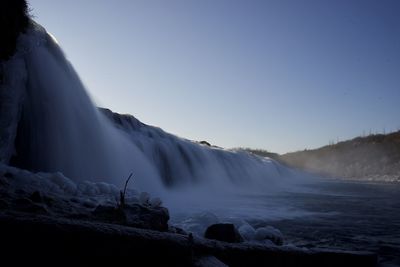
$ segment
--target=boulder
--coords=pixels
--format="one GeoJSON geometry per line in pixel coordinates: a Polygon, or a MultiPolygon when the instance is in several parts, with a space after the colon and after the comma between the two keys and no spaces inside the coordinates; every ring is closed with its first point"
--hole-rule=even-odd
{"type": "Polygon", "coordinates": [[[191,215],[180,223],[180,226],[188,232],[191,232],[195,234],[200,236],[204,234],[209,225],[220,223],[220,222],[216,215],[210,212],[199,212],[201,213],[196,213],[191,215]]]}
{"type": "Polygon", "coordinates": [[[218,224],[214,224],[208,227],[205,233],[205,238],[217,240],[232,243],[238,243],[243,241],[243,238],[233,224],[227,223],[222,223],[218,224]]]}

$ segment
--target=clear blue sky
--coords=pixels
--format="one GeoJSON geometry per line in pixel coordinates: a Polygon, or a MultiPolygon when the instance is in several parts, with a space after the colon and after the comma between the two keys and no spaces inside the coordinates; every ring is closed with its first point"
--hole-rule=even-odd
{"type": "Polygon", "coordinates": [[[180,136],[195,140],[207,140],[214,144],[228,148],[242,146],[266,149],[280,153],[325,145],[331,140],[351,138],[371,130],[380,132],[400,129],[400,0],[330,0],[301,1],[208,0],[30,0],[32,12],[38,22],[56,37],[83,80],[96,103],[122,113],[131,113],[147,124],[155,125],[180,136]]]}

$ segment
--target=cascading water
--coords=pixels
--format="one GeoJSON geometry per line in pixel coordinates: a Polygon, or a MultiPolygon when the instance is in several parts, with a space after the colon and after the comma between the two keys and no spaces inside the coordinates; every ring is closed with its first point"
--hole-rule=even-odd
{"type": "Polygon", "coordinates": [[[118,115],[106,110],[100,111],[93,104],[78,76],[63,54],[57,43],[42,27],[34,23],[27,33],[20,36],[16,56],[11,60],[23,59],[25,63],[25,73],[27,78],[22,117],[19,124],[16,144],[18,153],[11,161],[14,165],[36,171],[61,172],[66,176],[77,181],[87,180],[107,182],[122,186],[127,176],[131,171],[135,175],[133,187],[143,191],[147,191],[165,198],[178,191],[191,191],[192,196],[199,194],[204,197],[223,192],[241,192],[247,188],[257,192],[275,191],[280,185],[288,183],[291,170],[270,159],[263,159],[244,152],[228,151],[218,148],[201,145],[166,133],[160,129],[143,124],[131,116],[118,115]]]}
{"type": "Polygon", "coordinates": [[[243,189],[248,188],[253,191],[257,189],[264,192],[270,188],[274,189],[281,184],[286,183],[291,175],[291,171],[274,160],[258,157],[243,151],[230,151],[197,143],[166,133],[162,129],[144,124],[132,116],[113,113],[109,110],[103,110],[103,112],[114,124],[118,128],[125,132],[129,138],[142,153],[156,168],[161,179],[166,187],[173,188],[187,188],[187,186],[196,186],[200,187],[205,184],[209,189],[214,188],[226,191],[231,189],[236,191],[238,187],[243,189]]]}
{"type": "Polygon", "coordinates": [[[128,140],[119,130],[112,126],[93,104],[78,76],[63,54],[55,40],[42,28],[35,24],[32,30],[20,37],[18,51],[16,57],[23,56],[26,64],[27,82],[25,99],[17,137],[17,147],[18,155],[13,161],[17,164],[34,171],[61,172],[68,177],[75,180],[87,180],[108,182],[121,186],[129,173],[134,172],[139,177],[147,177],[136,181],[138,187],[155,192],[160,191],[161,183],[156,170],[142,154],[139,149],[128,140]]]}

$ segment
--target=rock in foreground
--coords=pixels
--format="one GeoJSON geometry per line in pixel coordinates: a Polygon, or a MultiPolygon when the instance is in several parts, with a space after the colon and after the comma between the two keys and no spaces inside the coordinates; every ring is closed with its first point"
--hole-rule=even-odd
{"type": "Polygon", "coordinates": [[[205,238],[232,243],[238,243],[243,241],[243,239],[238,231],[233,224],[227,223],[222,223],[218,224],[214,224],[208,227],[205,233],[205,238]]]}
{"type": "Polygon", "coordinates": [[[99,205],[93,212],[94,218],[111,223],[115,223],[124,225],[146,229],[151,229],[161,231],[167,231],[169,227],[168,226],[169,214],[167,209],[163,207],[154,207],[146,206],[138,204],[133,204],[129,205],[126,205],[123,209],[118,207],[113,206],[109,206],[99,205]]]}
{"type": "Polygon", "coordinates": [[[229,243],[197,238],[185,235],[141,229],[118,225],[104,223],[55,218],[46,216],[35,216],[20,213],[8,214],[0,213],[0,235],[2,239],[2,262],[13,262],[15,266],[106,266],[124,266],[128,263],[134,265],[139,263],[143,266],[196,266],[202,258],[217,263],[221,262],[229,266],[275,266],[279,267],[294,266],[320,267],[353,266],[373,267],[377,265],[377,255],[372,253],[329,251],[305,249],[283,246],[271,246],[243,243],[229,243]],[[24,255],[18,258],[14,255],[24,255]]]}

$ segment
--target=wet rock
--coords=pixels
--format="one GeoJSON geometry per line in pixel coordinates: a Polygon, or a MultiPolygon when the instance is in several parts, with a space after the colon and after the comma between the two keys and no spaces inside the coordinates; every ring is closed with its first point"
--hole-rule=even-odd
{"type": "Polygon", "coordinates": [[[29,199],[25,198],[19,198],[15,200],[15,204],[18,206],[30,205],[34,203],[29,199]]]}
{"type": "Polygon", "coordinates": [[[200,141],[199,143],[203,145],[205,145],[211,147],[211,144],[209,142],[205,141],[200,141]]]}
{"type": "Polygon", "coordinates": [[[208,227],[205,233],[205,238],[211,239],[228,242],[231,243],[238,243],[243,241],[243,238],[233,224],[224,224],[220,223],[222,224],[214,224],[208,227]]]}
{"type": "Polygon", "coordinates": [[[12,173],[8,172],[7,171],[4,175],[4,177],[9,178],[13,178],[14,176],[12,173]]]}
{"type": "Polygon", "coordinates": [[[43,200],[46,205],[51,207],[55,201],[53,198],[46,195],[42,195],[43,200]]]}
{"type": "Polygon", "coordinates": [[[267,227],[262,227],[257,229],[255,233],[255,239],[259,241],[267,240],[271,241],[276,245],[282,245],[283,243],[283,236],[281,232],[277,229],[271,226],[265,226],[267,227]]]}
{"type": "Polygon", "coordinates": [[[137,204],[132,204],[134,205],[125,206],[123,210],[126,219],[125,224],[129,226],[137,227],[141,228],[150,229],[161,231],[168,231],[168,226],[169,214],[168,209],[162,207],[158,207],[152,208],[137,204]]]}
{"type": "Polygon", "coordinates": [[[43,199],[41,193],[39,191],[35,191],[29,198],[31,200],[36,203],[42,203],[43,201],[43,199]]]}
{"type": "Polygon", "coordinates": [[[1,176],[0,179],[0,185],[3,189],[4,188],[9,185],[8,177],[7,179],[5,176],[1,176]]]}
{"type": "Polygon", "coordinates": [[[162,207],[153,208],[137,204],[130,205],[125,205],[124,208],[120,208],[112,206],[108,206],[100,205],[94,210],[92,214],[98,219],[103,221],[141,228],[162,231],[168,231],[168,227],[169,213],[166,208],[162,207]]]}
{"type": "Polygon", "coordinates": [[[199,212],[201,213],[194,214],[187,218],[179,224],[186,230],[186,231],[195,233],[200,235],[205,233],[207,227],[213,224],[216,224],[220,222],[216,215],[210,212],[199,212]]]}
{"type": "Polygon", "coordinates": [[[25,196],[30,194],[23,189],[16,189],[15,192],[16,195],[25,196]]]}
{"type": "Polygon", "coordinates": [[[155,207],[160,207],[162,204],[162,202],[160,198],[156,197],[151,199],[150,198],[149,204],[150,206],[155,207]]]}
{"type": "Polygon", "coordinates": [[[90,208],[88,209],[95,208],[97,204],[95,201],[94,201],[90,199],[86,199],[82,204],[85,208],[90,208]]]}
{"type": "Polygon", "coordinates": [[[9,206],[8,202],[4,201],[5,200],[0,199],[0,210],[4,210],[9,208],[9,206]]]}
{"type": "Polygon", "coordinates": [[[97,219],[108,222],[121,224],[125,222],[126,219],[124,214],[121,209],[119,209],[113,206],[100,205],[96,207],[96,208],[92,213],[95,217],[97,219]]]}
{"type": "Polygon", "coordinates": [[[188,233],[184,230],[181,228],[173,226],[169,226],[169,230],[168,230],[169,232],[183,235],[188,235],[188,233]]]}
{"type": "Polygon", "coordinates": [[[229,266],[225,264],[213,256],[205,256],[201,257],[196,260],[195,259],[194,266],[197,267],[227,267],[229,266]]]}
{"type": "Polygon", "coordinates": [[[88,220],[92,218],[90,215],[91,214],[83,213],[73,213],[71,214],[66,216],[66,218],[68,218],[78,220],[88,220]]]}
{"type": "Polygon", "coordinates": [[[54,199],[48,196],[43,194],[39,191],[35,191],[29,196],[29,200],[30,200],[35,203],[40,203],[44,204],[48,206],[52,206],[54,199]]]}
{"type": "MultiPolygon", "coordinates": [[[[76,266],[78,262],[85,266],[125,266],[127,257],[134,252],[134,259],[139,265],[152,266],[194,266],[193,261],[202,257],[213,256],[230,267],[274,266],[297,267],[301,266],[314,267],[360,266],[365,267],[376,267],[378,258],[375,253],[363,252],[348,252],[310,249],[291,247],[274,247],[248,243],[233,244],[196,238],[191,240],[186,236],[177,235],[146,230],[99,223],[94,223],[89,220],[80,221],[47,216],[42,216],[38,218],[21,214],[13,215],[0,213],[0,233],[1,241],[4,245],[1,250],[2,262],[13,262],[15,266],[54,266],[54,258],[61,259],[64,266],[76,266]],[[43,257],[44,251],[53,257],[43,257]],[[15,257],[15,251],[24,257],[15,257]]],[[[209,264],[204,266],[212,266],[213,259],[205,259],[209,264]]]]}
{"type": "Polygon", "coordinates": [[[35,203],[31,200],[27,198],[19,198],[21,199],[17,199],[14,203],[14,206],[16,210],[25,212],[44,215],[49,213],[45,206],[41,205],[42,204],[35,203]]]}

